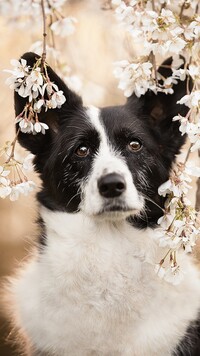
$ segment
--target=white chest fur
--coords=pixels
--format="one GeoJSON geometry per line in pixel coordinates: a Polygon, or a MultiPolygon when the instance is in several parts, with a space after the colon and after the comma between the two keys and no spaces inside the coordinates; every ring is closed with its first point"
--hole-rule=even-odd
{"type": "Polygon", "coordinates": [[[50,351],[50,355],[69,356],[88,356],[92,355],[107,356],[137,356],[170,355],[184,333],[190,321],[196,318],[200,304],[200,286],[198,272],[188,257],[184,256],[184,267],[185,277],[179,286],[172,286],[155,275],[154,270],[154,263],[160,261],[156,245],[152,238],[153,230],[140,231],[133,228],[125,222],[119,222],[115,225],[103,222],[93,222],[80,214],[71,214],[50,212],[43,208],[42,215],[46,225],[47,233],[47,245],[42,253],[34,258],[22,271],[18,279],[13,284],[18,318],[18,322],[22,327],[38,350],[50,351]]]}

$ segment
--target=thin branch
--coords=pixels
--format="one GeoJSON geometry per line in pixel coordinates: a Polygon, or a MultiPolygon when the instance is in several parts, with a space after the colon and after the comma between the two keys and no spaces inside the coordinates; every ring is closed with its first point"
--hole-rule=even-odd
{"type": "Polygon", "coordinates": [[[11,152],[8,158],[5,163],[6,164],[8,164],[14,157],[15,148],[17,140],[20,130],[20,127],[17,131],[16,135],[14,139],[11,144],[12,148],[11,152]]]}
{"type": "MultiPolygon", "coordinates": [[[[49,32],[51,36],[51,42],[52,42],[51,44],[55,51],[56,51],[56,45],[54,33],[51,28],[51,26],[53,23],[53,17],[54,16],[50,15],[50,21],[49,28],[49,32]]],[[[55,66],[58,70],[59,66],[58,59],[57,60],[56,55],[54,59],[55,65],[55,66]]]]}
{"type": "Polygon", "coordinates": [[[156,85],[158,84],[157,71],[156,63],[156,59],[154,54],[152,50],[149,57],[149,58],[153,66],[154,73],[156,85]]]}
{"type": "Polygon", "coordinates": [[[183,166],[185,166],[188,160],[191,153],[191,150],[192,144],[191,142],[189,149],[188,149],[186,157],[183,164],[185,165],[183,166]]]}
{"type": "Polygon", "coordinates": [[[43,47],[42,60],[41,65],[43,69],[46,58],[46,44],[47,46],[46,39],[47,35],[46,22],[46,16],[45,9],[44,0],[41,0],[42,17],[43,19],[43,47]]]}
{"type": "Polygon", "coordinates": [[[179,16],[181,20],[182,18],[183,12],[185,8],[185,1],[184,1],[181,7],[180,13],[179,16]]]}

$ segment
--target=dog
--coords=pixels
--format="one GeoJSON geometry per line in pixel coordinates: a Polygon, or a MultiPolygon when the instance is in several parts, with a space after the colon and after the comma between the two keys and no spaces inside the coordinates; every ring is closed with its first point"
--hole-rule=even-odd
{"type": "MultiPolygon", "coordinates": [[[[20,132],[18,138],[20,144],[35,155],[34,166],[42,181],[42,187],[37,196],[39,207],[39,223],[41,231],[37,251],[12,280],[10,286],[12,301],[11,305],[13,322],[30,346],[32,355],[79,356],[137,356],[200,355],[200,330],[199,323],[200,297],[200,281],[199,272],[190,256],[180,252],[179,262],[184,273],[184,280],[174,287],[156,275],[154,269],[155,263],[159,263],[163,255],[154,238],[158,218],[162,216],[165,199],[158,194],[158,187],[168,179],[172,165],[185,140],[179,133],[179,123],[171,121],[176,114],[186,115],[188,109],[183,105],[178,105],[177,101],[186,94],[186,81],[179,81],[174,87],[173,95],[149,92],[139,98],[133,94],[124,105],[101,108],[92,107],[84,107],[80,97],[69,89],[52,69],[48,67],[49,78],[65,93],[66,101],[62,108],[39,113],[40,120],[50,127],[44,136],[40,133],[33,135],[20,132]]],[[[15,92],[15,107],[16,115],[21,114],[26,101],[15,92]]],[[[33,53],[27,53],[22,56],[32,68],[39,56],[33,53]]],[[[158,70],[165,77],[170,76],[170,58],[158,70]]]]}

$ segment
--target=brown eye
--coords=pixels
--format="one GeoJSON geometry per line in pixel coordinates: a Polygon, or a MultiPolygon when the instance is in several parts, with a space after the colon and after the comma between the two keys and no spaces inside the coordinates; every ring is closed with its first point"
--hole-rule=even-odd
{"type": "Polygon", "coordinates": [[[80,145],[77,149],[75,153],[76,153],[77,156],[81,157],[85,158],[84,157],[88,156],[89,152],[89,148],[88,147],[84,145],[80,145]]]}
{"type": "Polygon", "coordinates": [[[140,149],[142,146],[141,142],[138,140],[132,140],[128,145],[128,147],[129,151],[134,152],[140,150],[140,149]]]}

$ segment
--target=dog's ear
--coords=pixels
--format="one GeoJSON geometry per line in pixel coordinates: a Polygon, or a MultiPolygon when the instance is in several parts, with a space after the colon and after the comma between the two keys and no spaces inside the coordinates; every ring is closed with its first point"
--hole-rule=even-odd
{"type": "MultiPolygon", "coordinates": [[[[69,89],[57,74],[47,65],[47,71],[50,81],[57,85],[59,90],[63,91],[63,93],[66,99],[65,103],[59,108],[53,109],[48,109],[46,112],[43,108],[38,115],[39,117],[39,121],[47,124],[49,128],[44,135],[42,133],[32,134],[24,133],[20,131],[18,136],[18,140],[21,145],[36,155],[41,152],[45,152],[51,145],[52,141],[63,122],[67,117],[67,113],[71,113],[76,109],[82,107],[82,101],[80,97],[69,89]]],[[[20,96],[16,91],[14,95],[15,105],[15,109],[16,117],[21,114],[29,98],[24,98],[20,96]]],[[[21,58],[27,60],[27,65],[32,68],[36,62],[40,57],[34,53],[30,52],[24,54],[21,58]]],[[[19,126],[18,122],[16,129],[18,130],[19,126]]]]}
{"type": "MultiPolygon", "coordinates": [[[[133,95],[129,98],[127,103],[131,108],[131,110],[134,110],[134,106],[136,108],[137,116],[144,120],[148,120],[149,125],[160,141],[160,148],[164,151],[168,145],[168,152],[174,155],[178,153],[185,140],[185,136],[184,138],[179,131],[179,121],[172,121],[173,117],[179,114],[185,116],[189,109],[184,105],[177,104],[177,101],[187,94],[187,86],[190,90],[192,86],[192,80],[187,78],[183,81],[177,79],[177,84],[173,84],[173,94],[166,94],[159,91],[157,95],[150,91],[149,91],[144,95],[139,98],[133,95]]],[[[172,58],[168,58],[165,62],[163,62],[158,71],[161,75],[161,77],[166,78],[170,77],[172,74],[171,66],[172,62],[172,58]]],[[[162,79],[160,82],[162,83],[162,79]]]]}

